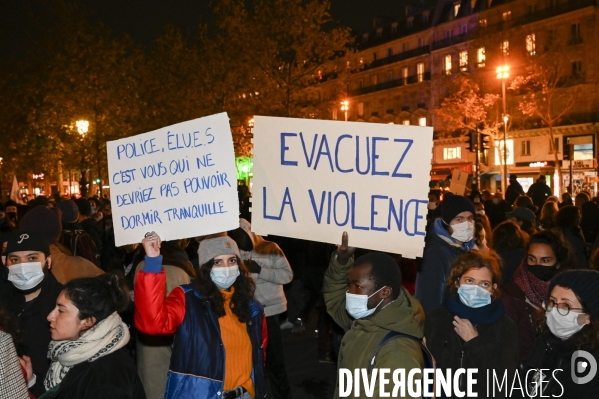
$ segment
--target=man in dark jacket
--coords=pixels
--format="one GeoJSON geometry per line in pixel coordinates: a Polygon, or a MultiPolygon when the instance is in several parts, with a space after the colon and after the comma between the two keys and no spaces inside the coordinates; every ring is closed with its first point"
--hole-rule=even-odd
{"type": "Polygon", "coordinates": [[[539,209],[541,209],[547,198],[552,195],[551,189],[547,185],[545,176],[541,175],[536,182],[531,185],[527,193],[527,195],[531,197],[535,206],[539,209]]]}
{"type": "Polygon", "coordinates": [[[517,180],[517,175],[511,174],[509,177],[509,185],[505,193],[505,199],[507,203],[508,210],[512,208],[517,197],[524,194],[523,188],[517,180]]]}
{"type": "Polygon", "coordinates": [[[31,359],[36,380],[31,390],[34,395],[39,396],[45,392],[43,382],[49,366],[49,360],[47,356],[51,336],[47,319],[48,315],[56,305],[56,300],[64,287],[60,284],[50,272],[51,264],[50,249],[42,234],[30,231],[15,231],[9,238],[5,253],[7,266],[9,271],[8,280],[0,288],[0,305],[17,319],[18,327],[23,333],[22,341],[17,345],[18,356],[28,355],[31,359]],[[27,263],[26,275],[23,269],[27,263]]]}
{"type": "Polygon", "coordinates": [[[415,296],[421,303],[426,314],[441,305],[445,291],[445,283],[453,262],[459,255],[468,250],[475,248],[474,231],[475,210],[473,204],[468,198],[458,195],[446,195],[441,205],[441,218],[436,219],[433,225],[430,239],[426,244],[420,269],[417,275],[415,296]]]}

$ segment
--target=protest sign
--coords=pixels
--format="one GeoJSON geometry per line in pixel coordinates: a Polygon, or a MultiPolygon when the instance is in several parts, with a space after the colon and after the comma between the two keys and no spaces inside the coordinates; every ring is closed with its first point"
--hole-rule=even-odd
{"type": "Polygon", "coordinates": [[[455,194],[461,195],[465,195],[469,194],[470,190],[468,187],[469,174],[456,168],[452,172],[452,179],[450,184],[449,191],[455,194]]]}
{"type": "Polygon", "coordinates": [[[143,134],[114,141],[107,142],[108,163],[115,241],[117,246],[140,242],[146,232],[155,230],[164,241],[216,233],[239,227],[239,211],[234,149],[227,113],[221,113],[206,117],[180,123],[143,134]]]}
{"type": "Polygon", "coordinates": [[[255,116],[254,130],[254,152],[252,215],[252,230],[257,234],[271,234],[338,244],[343,231],[348,231],[350,245],[359,247],[396,253],[413,258],[423,254],[432,152],[432,127],[426,127],[255,116]]]}

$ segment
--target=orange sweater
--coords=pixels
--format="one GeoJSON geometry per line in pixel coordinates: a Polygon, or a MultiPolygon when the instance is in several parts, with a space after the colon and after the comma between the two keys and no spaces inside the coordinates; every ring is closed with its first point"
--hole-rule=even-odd
{"type": "Polygon", "coordinates": [[[253,399],[255,396],[255,390],[251,379],[252,365],[252,347],[249,335],[248,335],[246,323],[240,322],[230,307],[230,302],[234,292],[234,287],[229,291],[220,290],[223,296],[224,307],[226,315],[218,319],[221,331],[221,335],[225,351],[225,372],[224,389],[227,390],[233,389],[241,385],[249,392],[253,399]]]}

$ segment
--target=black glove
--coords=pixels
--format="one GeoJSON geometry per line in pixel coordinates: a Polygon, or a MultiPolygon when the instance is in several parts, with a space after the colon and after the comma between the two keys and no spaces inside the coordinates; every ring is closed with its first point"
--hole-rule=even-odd
{"type": "Polygon", "coordinates": [[[261,270],[261,266],[256,262],[253,260],[249,259],[244,261],[245,266],[246,266],[251,273],[254,273],[259,274],[261,270]]]}

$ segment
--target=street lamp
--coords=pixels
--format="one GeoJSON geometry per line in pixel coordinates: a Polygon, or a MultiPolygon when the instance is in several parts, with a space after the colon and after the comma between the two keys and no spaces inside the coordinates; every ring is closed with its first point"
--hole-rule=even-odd
{"type": "Polygon", "coordinates": [[[349,101],[347,100],[343,100],[345,101],[341,101],[341,110],[344,111],[345,115],[345,121],[348,121],[348,115],[349,105],[349,101]]]}
{"type": "MultiPolygon", "coordinates": [[[[83,146],[83,150],[81,154],[81,178],[79,182],[79,192],[81,196],[86,196],[87,192],[87,181],[85,175],[85,167],[84,169],[85,161],[85,146],[83,146]]],[[[89,121],[85,120],[79,120],[75,122],[78,132],[82,138],[85,136],[88,131],[89,127],[89,121]]],[[[69,191],[72,195],[72,188],[69,182],[69,191]]]]}
{"type": "Polygon", "coordinates": [[[497,67],[497,79],[500,79],[502,83],[502,96],[503,110],[502,117],[504,124],[503,151],[503,158],[502,189],[504,196],[507,189],[507,179],[508,181],[507,172],[507,125],[509,118],[506,109],[506,86],[505,84],[506,80],[509,76],[509,66],[506,65],[497,67]]]}
{"type": "Polygon", "coordinates": [[[79,120],[75,122],[77,123],[76,124],[78,132],[81,136],[84,136],[88,131],[89,125],[89,121],[85,120],[79,120]]]}

